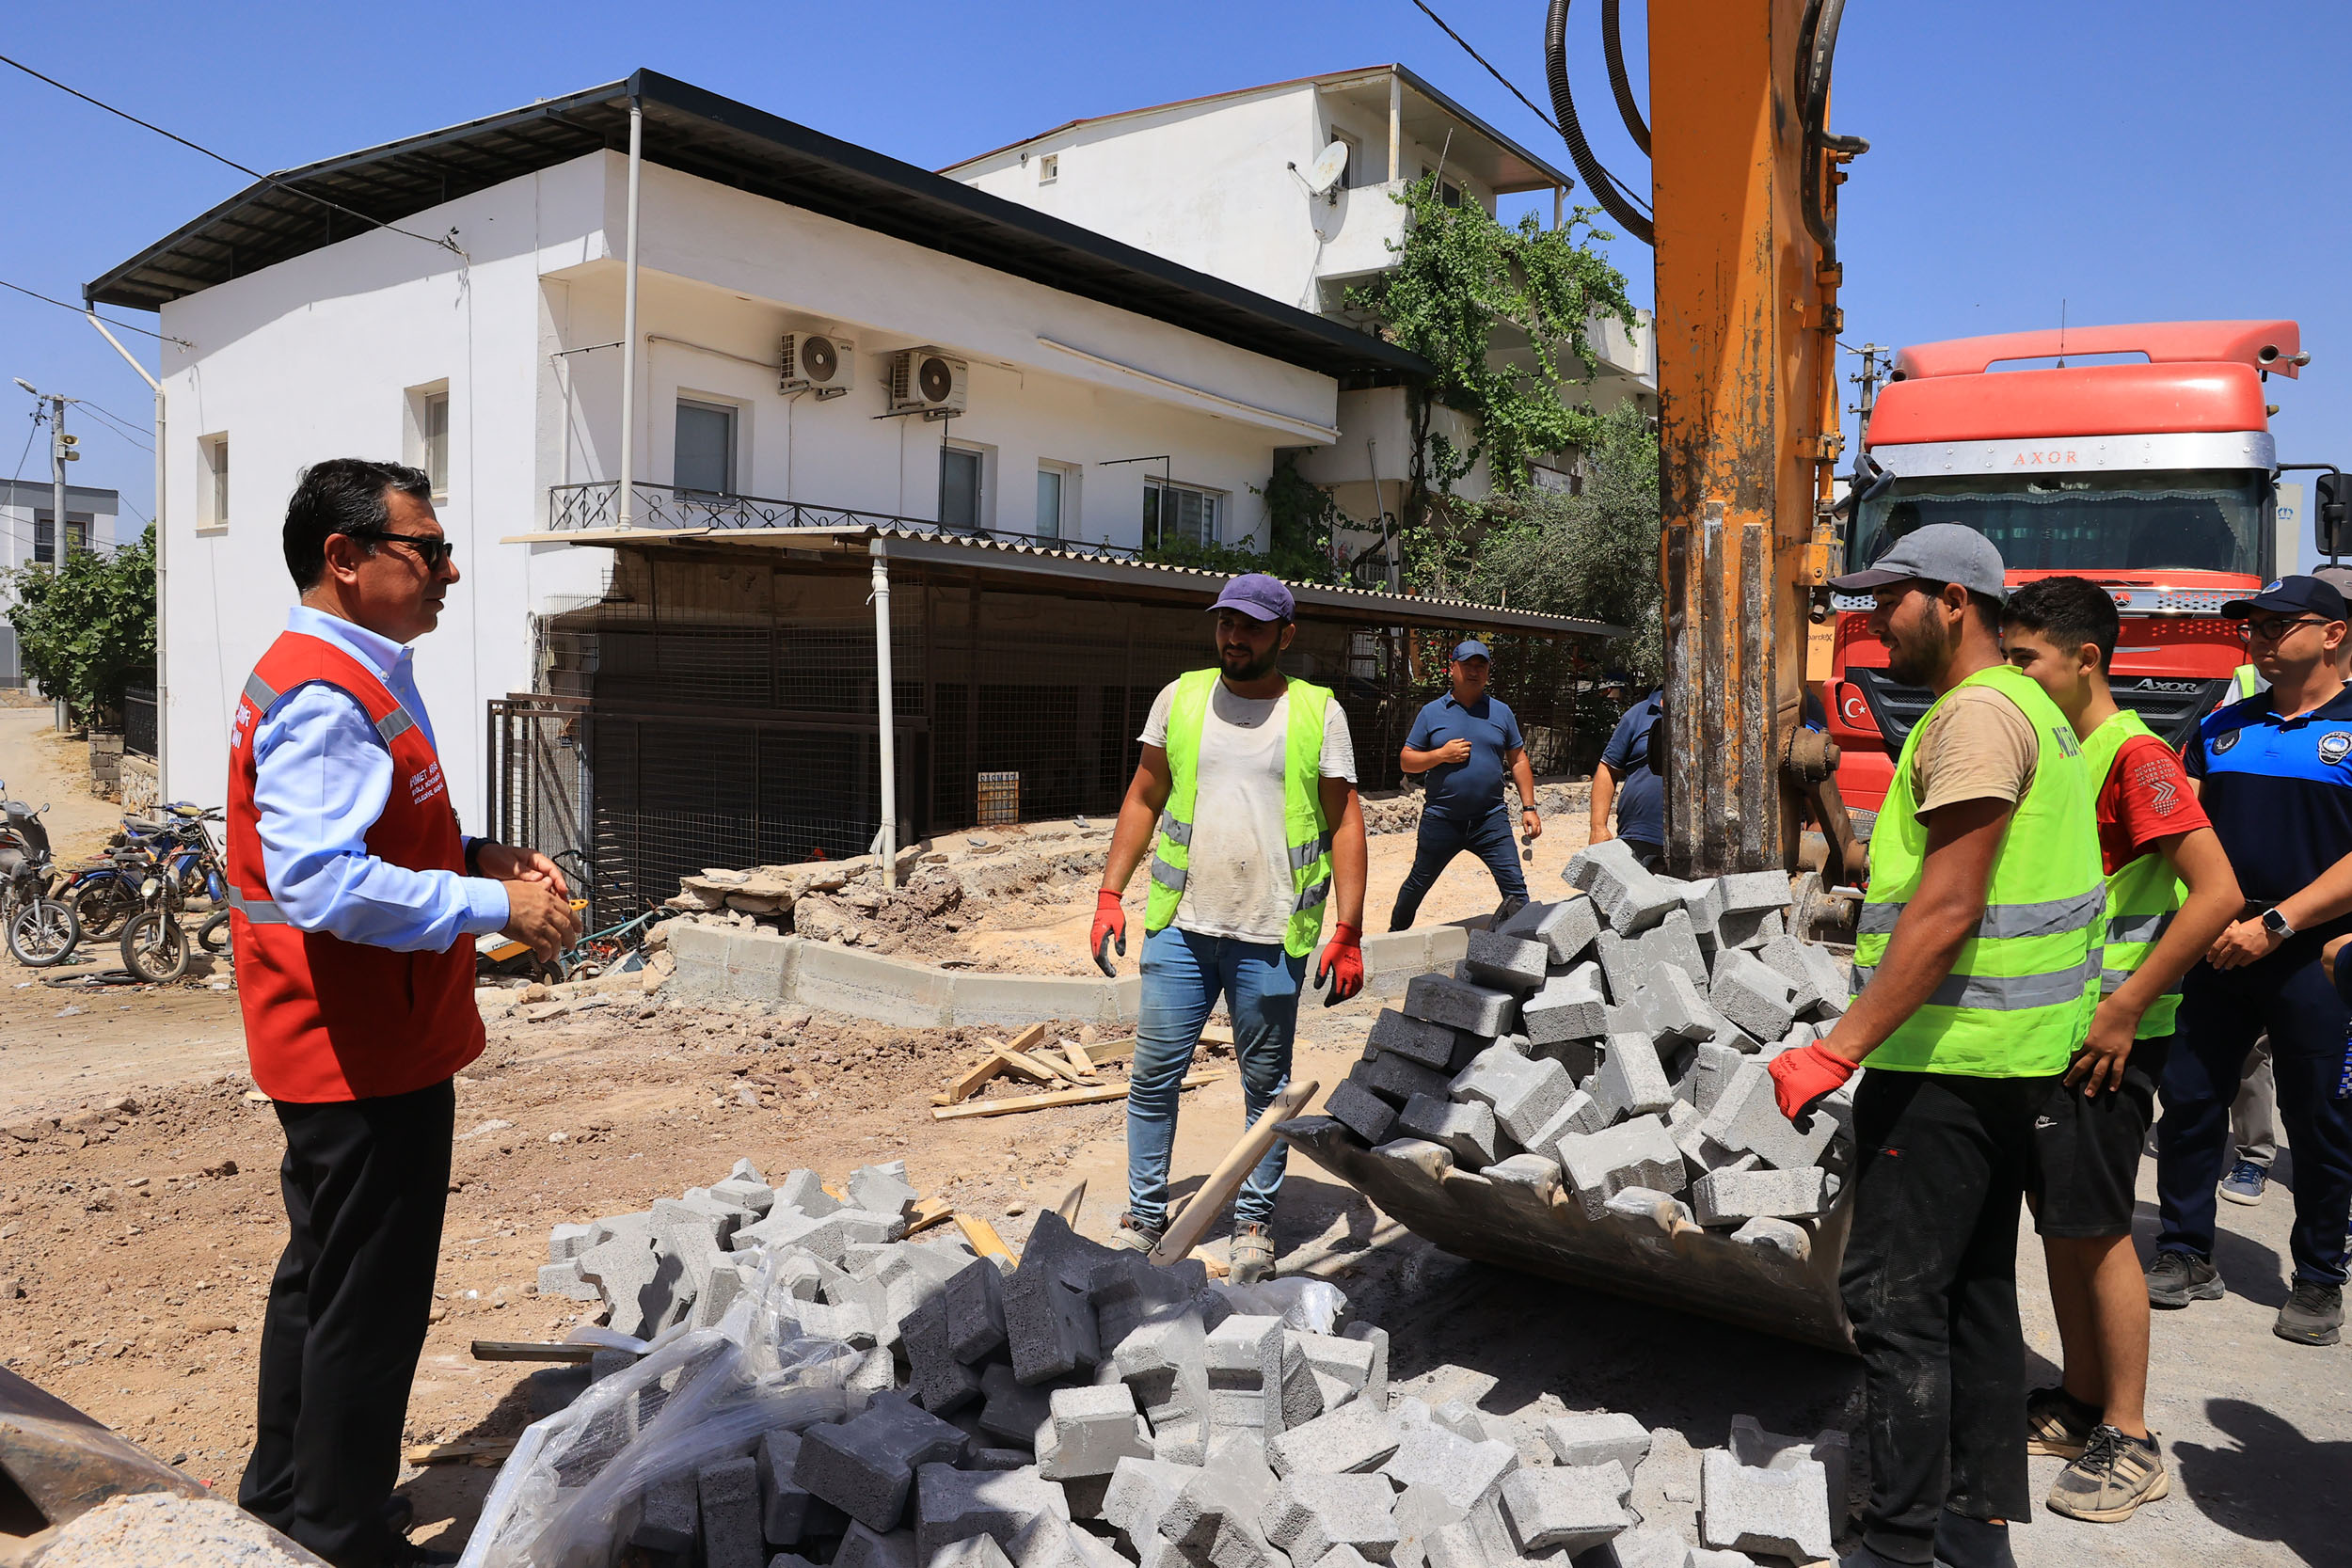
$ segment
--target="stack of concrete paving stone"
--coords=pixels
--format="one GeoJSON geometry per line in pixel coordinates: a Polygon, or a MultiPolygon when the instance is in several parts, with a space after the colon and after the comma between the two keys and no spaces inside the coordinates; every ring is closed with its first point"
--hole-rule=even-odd
{"type": "Polygon", "coordinates": [[[1325,1113],[1380,1154],[1435,1170],[1439,1163],[1533,1190],[1544,1202],[1577,1202],[1593,1220],[1615,1211],[1700,1226],[1774,1251],[1803,1252],[1851,1165],[1852,1081],[1796,1127],[1779,1113],[1766,1062],[1819,1037],[1847,1006],[1850,968],[1835,952],[1788,932],[1789,880],[1774,871],[1685,881],[1643,871],[1621,841],[1607,841],[1578,853],[1565,872],[1575,893],[1560,903],[1530,903],[1497,930],[1470,932],[1467,958],[1454,970],[1410,980],[1402,1007],[1379,1014],[1363,1057],[1328,1097],[1325,1113]]]}

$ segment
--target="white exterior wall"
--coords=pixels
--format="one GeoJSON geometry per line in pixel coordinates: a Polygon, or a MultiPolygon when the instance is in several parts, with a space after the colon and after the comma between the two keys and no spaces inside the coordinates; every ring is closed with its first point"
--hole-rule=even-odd
{"type": "MultiPolygon", "coordinates": [[[[408,389],[446,381],[451,400],[450,497],[438,509],[463,571],[437,630],[418,645],[419,676],[459,813],[470,826],[484,820],[484,703],[533,684],[530,618],[598,594],[609,551],[499,541],[547,526],[550,485],[617,479],[620,363],[620,319],[627,162],[601,152],[412,215],[401,227],[432,235],[455,228],[470,261],[387,230],[361,235],[167,305],[162,330],[197,347],[165,350],[171,438],[165,584],[168,794],[209,801],[223,798],[230,722],[241,685],[296,598],[280,554],[282,510],[302,465],[331,455],[411,460],[408,389]],[[230,437],[230,513],[226,528],[203,528],[201,439],[230,437]]],[[[1225,542],[1241,544],[1263,528],[1263,488],[1277,449],[1322,443],[1337,416],[1331,377],[887,237],[647,164],[642,174],[640,332],[662,341],[640,343],[636,475],[641,484],[669,482],[678,396],[738,406],[739,492],[929,519],[936,516],[941,442],[983,447],[990,522],[1008,531],[1030,531],[1039,459],[1078,465],[1079,535],[1136,546],[1147,465],[1102,467],[1103,460],[1170,452],[1174,479],[1227,492],[1225,542]],[[949,421],[882,418],[885,350],[932,344],[971,360],[970,414],[949,421]],[[838,330],[857,340],[856,389],[826,403],[776,392],[777,336],[791,328],[838,330]]]]}

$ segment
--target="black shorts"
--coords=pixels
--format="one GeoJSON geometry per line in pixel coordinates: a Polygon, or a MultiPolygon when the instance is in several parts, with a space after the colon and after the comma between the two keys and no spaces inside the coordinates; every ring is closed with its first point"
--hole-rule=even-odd
{"type": "Polygon", "coordinates": [[[2090,1099],[2077,1087],[2056,1081],[2036,1117],[2028,1191],[2034,1202],[2037,1232],[2045,1238],[2084,1239],[2129,1235],[2136,1210],[2136,1172],[2154,1117],[2155,1095],[2173,1037],[2169,1035],[2137,1040],[2128,1057],[2122,1085],[2090,1099]]]}

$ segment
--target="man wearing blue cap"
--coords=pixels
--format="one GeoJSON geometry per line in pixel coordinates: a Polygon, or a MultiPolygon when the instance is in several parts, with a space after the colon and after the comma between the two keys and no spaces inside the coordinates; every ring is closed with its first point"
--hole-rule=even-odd
{"type": "MultiPolygon", "coordinates": [[[[1276,578],[1254,573],[1232,578],[1214,605],[1218,666],[1180,676],[1158,694],[1140,738],[1143,752],[1114,832],[1089,944],[1097,964],[1112,974],[1111,947],[1127,952],[1122,894],[1147,849],[1152,851],[1139,1015],[1127,1105],[1130,1199],[1119,1240],[1149,1253],[1164,1231],[1180,1088],[1212,1009],[1222,996],[1232,1022],[1248,1120],[1255,1121],[1288,1084],[1302,981],[1328,910],[1337,921],[1316,969],[1329,1004],[1354,996],[1364,983],[1360,940],[1367,854],[1346,715],[1328,689],[1286,676],[1277,663],[1295,634],[1294,595],[1276,578]]],[[[1278,1142],[1252,1171],[1235,1199],[1230,1279],[1253,1284],[1272,1275],[1276,1254],[1269,1225],[1284,1170],[1286,1146],[1278,1142]]]]}
{"type": "Polygon", "coordinates": [[[1509,771],[1519,790],[1522,828],[1530,844],[1543,832],[1522,735],[1509,706],[1486,692],[1491,671],[1491,652],[1484,642],[1468,639],[1455,646],[1449,667],[1451,689],[1421,709],[1401,750],[1402,770],[1426,777],[1415,862],[1399,890],[1391,918],[1391,931],[1410,927],[1422,902],[1446,866],[1466,848],[1478,855],[1490,870],[1504,904],[1499,913],[1505,917],[1526,902],[1527,891],[1503,798],[1504,774],[1509,771]]]}

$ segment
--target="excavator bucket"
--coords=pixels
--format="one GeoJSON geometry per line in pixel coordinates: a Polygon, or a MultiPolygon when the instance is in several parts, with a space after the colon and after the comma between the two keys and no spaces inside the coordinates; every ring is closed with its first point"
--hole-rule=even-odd
{"type": "Polygon", "coordinates": [[[1801,1224],[1806,1240],[1786,1251],[1740,1242],[1692,1224],[1669,1201],[1649,1212],[1589,1217],[1574,1193],[1555,1188],[1549,1195],[1460,1169],[1423,1144],[1417,1159],[1393,1158],[1366,1148],[1336,1120],[1310,1116],[1281,1129],[1287,1142],[1424,1240],[1458,1256],[1676,1308],[1835,1351],[1852,1353],[1855,1345],[1838,1293],[1838,1273],[1850,1220],[1851,1182],[1826,1214],[1801,1224]]]}

